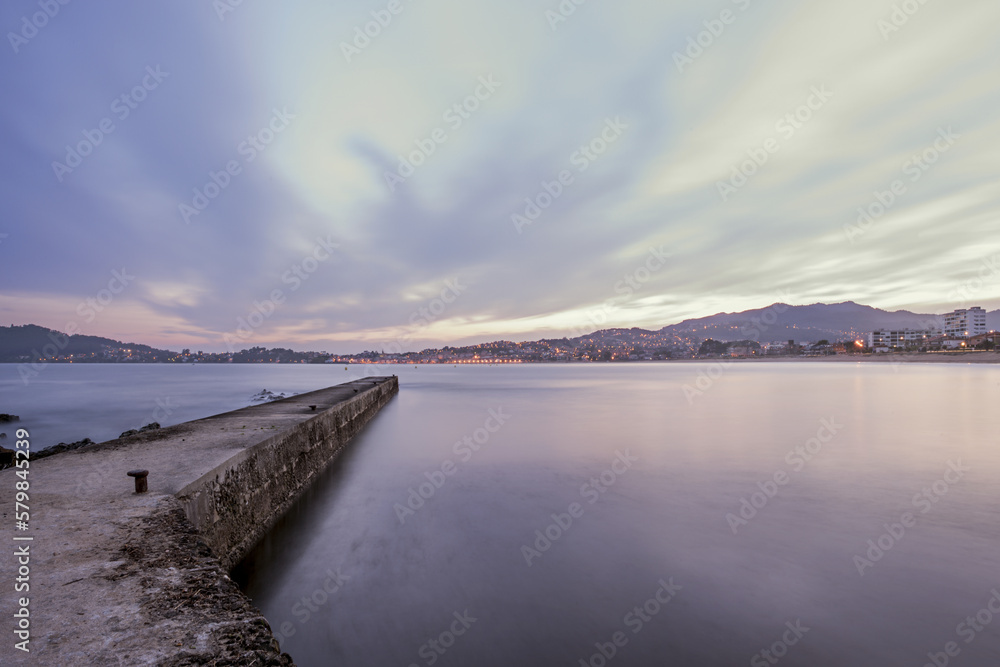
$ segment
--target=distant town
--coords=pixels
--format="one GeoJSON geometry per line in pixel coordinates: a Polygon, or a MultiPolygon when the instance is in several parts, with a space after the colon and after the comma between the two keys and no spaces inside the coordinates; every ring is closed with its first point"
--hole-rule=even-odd
{"type": "MultiPolygon", "coordinates": [[[[884,327],[861,333],[850,327],[834,329],[779,322],[782,313],[792,309],[809,309],[817,306],[794,307],[777,304],[767,309],[730,315],[724,314],[652,331],[636,328],[602,330],[579,337],[518,342],[503,340],[473,345],[406,351],[381,348],[353,354],[336,354],[323,351],[296,351],[286,348],[253,347],[239,351],[216,353],[186,349],[177,352],[97,337],[66,334],[34,325],[0,327],[0,362],[36,365],[46,363],[256,363],[357,364],[489,364],[659,361],[708,358],[800,357],[905,353],[928,353],[967,350],[997,350],[1000,333],[987,329],[987,312],[978,306],[937,316],[924,316],[925,327],[884,327]],[[799,339],[761,340],[775,334],[801,335],[799,339]]],[[[875,319],[881,311],[850,303],[875,319]]]]}
{"type": "MultiPolygon", "coordinates": [[[[1000,332],[986,330],[986,310],[979,307],[954,311],[943,317],[943,326],[920,329],[879,329],[851,339],[833,342],[825,338],[815,342],[797,342],[793,339],[767,342],[750,339],[723,341],[708,338],[698,342],[675,336],[675,340],[666,340],[652,332],[628,329],[612,329],[575,339],[543,340],[525,343],[502,341],[466,347],[447,347],[408,353],[365,352],[357,355],[334,355],[330,363],[496,364],[544,362],[613,362],[726,357],[731,358],[883,354],[897,352],[927,353],[954,350],[995,350],[1000,339],[1000,332]]],[[[752,327],[744,327],[744,332],[757,333],[752,327]]]]}

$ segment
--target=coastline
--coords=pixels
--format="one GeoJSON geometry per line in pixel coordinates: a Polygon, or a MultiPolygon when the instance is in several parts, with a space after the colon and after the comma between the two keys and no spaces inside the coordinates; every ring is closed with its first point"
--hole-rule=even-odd
{"type": "MultiPolygon", "coordinates": [[[[905,363],[950,363],[973,364],[1000,364],[1000,353],[981,351],[969,351],[965,352],[927,353],[832,355],[804,357],[739,358],[719,358],[728,361],[757,363],[780,362],[808,362],[833,363],[842,362],[892,364],[905,363]]],[[[714,361],[706,358],[690,361],[714,361]]]]}
{"type": "MultiPolygon", "coordinates": [[[[653,363],[661,364],[717,362],[721,361],[758,363],[823,362],[922,363],[955,363],[1000,364],[1000,352],[969,350],[959,351],[916,353],[850,354],[803,356],[719,357],[700,357],[654,360],[591,361],[542,360],[492,361],[484,360],[473,363],[451,361],[431,362],[409,361],[405,362],[385,361],[366,363],[338,362],[324,365],[369,367],[426,366],[494,366],[591,364],[595,365],[653,363]]],[[[149,365],[184,365],[171,362],[88,362],[75,364],[88,366],[97,365],[126,366],[149,365]]],[[[239,364],[251,366],[271,365],[278,366],[291,366],[300,365],[279,362],[239,364]]],[[[225,366],[230,365],[211,362],[192,362],[187,365],[225,366]]],[[[74,362],[50,361],[48,363],[72,366],[74,362]]],[[[7,365],[17,365],[25,362],[0,362],[7,365]]]]}
{"type": "Polygon", "coordinates": [[[430,363],[424,362],[382,362],[358,364],[342,363],[342,365],[364,367],[425,366],[455,366],[459,367],[494,366],[560,365],[618,365],[641,364],[694,364],[723,362],[728,363],[830,363],[847,362],[860,363],[864,362],[877,363],[955,363],[1000,364],[1000,352],[978,351],[958,352],[905,353],[899,354],[855,354],[800,356],[724,357],[703,357],[656,360],[599,361],[520,361],[516,363],[494,362],[461,363],[449,362],[430,363]]]}

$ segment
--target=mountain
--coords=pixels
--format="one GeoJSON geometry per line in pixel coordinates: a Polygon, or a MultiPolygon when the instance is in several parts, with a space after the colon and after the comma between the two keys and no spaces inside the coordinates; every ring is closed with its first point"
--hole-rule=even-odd
{"type": "MultiPolygon", "coordinates": [[[[631,358],[667,358],[693,355],[707,338],[722,342],[749,341],[760,343],[793,340],[799,343],[814,343],[824,339],[833,342],[858,339],[875,329],[923,329],[941,327],[942,316],[904,311],[888,311],[851,302],[795,306],[779,303],[764,308],[734,313],[719,313],[711,316],[687,320],[655,330],[624,328],[605,329],[570,339],[548,339],[519,343],[498,341],[459,348],[445,347],[439,350],[425,350],[421,354],[430,358],[466,351],[471,353],[494,354],[500,346],[523,359],[553,360],[631,358]]],[[[0,327],[0,363],[34,361],[44,358],[55,361],[183,362],[236,363],[296,362],[320,363],[331,355],[321,352],[295,352],[291,350],[254,348],[233,354],[176,353],[134,343],[124,343],[103,337],[76,335],[70,336],[36,325],[0,327]]],[[[1000,309],[987,314],[987,329],[1000,331],[1000,309]]],[[[371,361],[384,355],[374,352],[346,356],[371,361]]]]}
{"type": "Polygon", "coordinates": [[[64,358],[73,357],[77,360],[102,360],[110,353],[141,356],[141,360],[154,361],[175,354],[170,352],[135,343],[124,343],[103,337],[80,335],[67,336],[63,333],[32,324],[20,326],[0,327],[0,362],[4,363],[34,360],[41,358],[64,358]]]}
{"type": "MultiPolygon", "coordinates": [[[[765,308],[733,313],[723,313],[685,321],[655,330],[636,328],[612,328],[573,338],[547,339],[517,343],[499,341],[457,348],[430,349],[404,356],[411,362],[457,359],[491,359],[518,358],[525,361],[617,360],[687,358],[705,348],[705,341],[711,339],[720,343],[741,342],[750,348],[765,343],[792,340],[799,344],[815,343],[825,339],[831,342],[853,341],[876,329],[932,329],[941,327],[942,316],[904,311],[887,311],[851,302],[799,306],[777,303],[765,308]]],[[[720,349],[726,346],[711,343],[709,349],[720,349]]],[[[379,355],[372,351],[369,362],[379,355]]],[[[339,359],[349,361],[352,354],[339,359]]]]}
{"type": "Polygon", "coordinates": [[[231,353],[205,353],[201,351],[194,353],[187,349],[179,353],[136,343],[125,343],[107,338],[77,334],[72,336],[36,325],[13,326],[0,328],[0,363],[25,363],[58,362],[85,363],[90,362],[111,363],[323,363],[331,356],[324,352],[298,352],[284,348],[266,349],[262,347],[255,347],[231,353]]]}
{"type": "Polygon", "coordinates": [[[901,329],[906,328],[920,329],[940,326],[941,316],[907,311],[887,311],[851,302],[834,304],[815,304],[804,306],[793,306],[777,303],[765,308],[733,313],[723,313],[701,318],[688,320],[662,328],[661,333],[672,334],[690,341],[711,338],[722,341],[749,339],[761,342],[791,340],[798,342],[816,342],[823,339],[834,341],[856,339],[867,332],[881,328],[901,329]]]}
{"type": "MultiPolygon", "coordinates": [[[[723,342],[750,341],[756,343],[778,342],[793,340],[797,343],[814,343],[824,340],[835,342],[861,339],[869,332],[879,329],[941,329],[944,316],[903,310],[888,311],[848,301],[835,304],[816,304],[799,306],[777,303],[764,308],[734,313],[722,313],[669,325],[655,331],[636,328],[605,329],[571,339],[544,340],[520,344],[522,350],[538,344],[563,350],[569,356],[580,357],[565,351],[597,348],[607,359],[610,350],[617,354],[635,352],[640,355],[664,353],[676,357],[695,353],[708,338],[723,342]]],[[[988,328],[1000,331],[1000,310],[987,315],[988,328]]]]}

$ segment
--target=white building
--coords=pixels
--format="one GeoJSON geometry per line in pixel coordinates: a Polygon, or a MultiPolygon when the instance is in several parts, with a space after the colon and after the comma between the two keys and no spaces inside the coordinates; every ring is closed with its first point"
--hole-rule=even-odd
{"type": "Polygon", "coordinates": [[[903,330],[877,330],[867,335],[867,347],[879,351],[887,351],[893,349],[905,349],[911,347],[924,347],[930,339],[940,335],[940,332],[933,330],[925,330],[905,329],[903,330]]]}
{"type": "Polygon", "coordinates": [[[986,322],[986,311],[980,307],[975,307],[968,309],[958,309],[944,316],[945,322],[944,334],[951,337],[962,338],[967,338],[987,333],[986,322]]]}

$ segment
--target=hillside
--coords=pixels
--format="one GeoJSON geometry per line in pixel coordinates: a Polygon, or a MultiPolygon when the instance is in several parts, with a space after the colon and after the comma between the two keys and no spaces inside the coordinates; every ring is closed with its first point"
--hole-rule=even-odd
{"type": "Polygon", "coordinates": [[[175,354],[167,351],[136,343],[125,343],[107,338],[77,334],[71,336],[40,326],[30,324],[20,326],[0,327],[0,362],[9,363],[36,360],[43,357],[50,358],[73,357],[75,361],[105,361],[108,354],[134,354],[151,361],[160,360],[175,354]]]}
{"type": "Polygon", "coordinates": [[[799,342],[815,342],[825,339],[833,341],[855,339],[867,332],[880,328],[926,328],[940,325],[941,318],[937,315],[914,313],[907,311],[887,311],[851,302],[834,304],[815,304],[804,306],[790,306],[786,304],[774,304],[766,308],[733,313],[722,313],[702,318],[688,320],[662,328],[660,332],[691,340],[712,338],[723,341],[746,339],[761,341],[795,340],[799,342]]]}
{"type": "MultiPolygon", "coordinates": [[[[555,356],[601,358],[608,356],[611,349],[652,355],[656,358],[687,356],[694,353],[706,339],[727,342],[746,340],[762,343],[791,340],[801,343],[814,343],[824,339],[833,342],[858,339],[874,329],[921,329],[941,326],[941,316],[907,311],[888,311],[851,302],[794,306],[778,303],[768,307],[735,313],[721,313],[665,326],[658,330],[635,328],[604,329],[570,339],[545,339],[517,344],[501,341],[460,348],[443,347],[441,351],[470,350],[489,353],[499,347],[517,349],[519,356],[532,350],[563,350],[555,356]]],[[[81,335],[70,336],[36,325],[0,327],[0,363],[35,361],[43,358],[55,361],[175,362],[240,363],[295,362],[320,363],[330,355],[320,352],[295,352],[289,349],[256,347],[231,354],[177,353],[135,343],[125,343],[107,338],[81,335]]],[[[1000,310],[987,313],[987,325],[990,330],[1000,330],[1000,310]]],[[[382,355],[371,352],[356,356],[371,361],[382,355]]]]}

